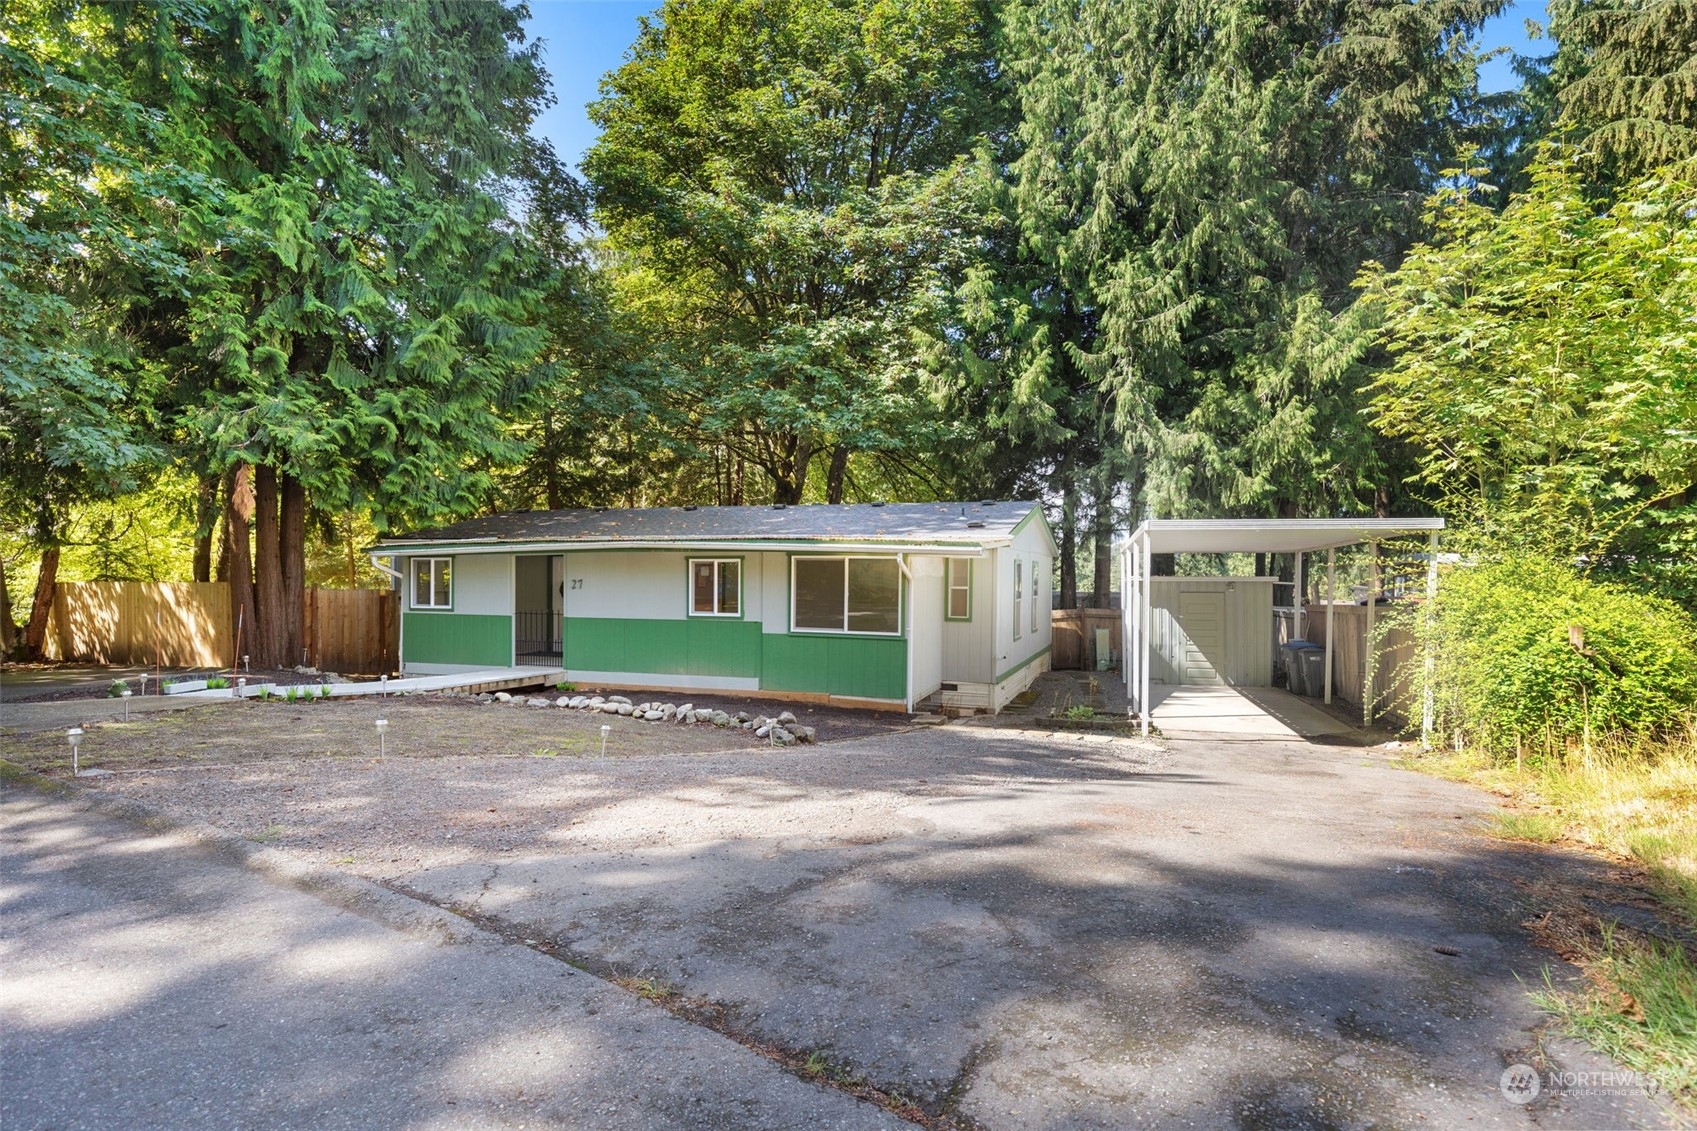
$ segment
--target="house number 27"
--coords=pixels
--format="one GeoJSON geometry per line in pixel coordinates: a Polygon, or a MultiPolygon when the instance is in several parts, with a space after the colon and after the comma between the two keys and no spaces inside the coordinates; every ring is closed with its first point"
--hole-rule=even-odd
{"type": "Polygon", "coordinates": [[[570,579],[570,588],[574,590],[582,589],[583,585],[583,579],[579,578],[570,579]]]}

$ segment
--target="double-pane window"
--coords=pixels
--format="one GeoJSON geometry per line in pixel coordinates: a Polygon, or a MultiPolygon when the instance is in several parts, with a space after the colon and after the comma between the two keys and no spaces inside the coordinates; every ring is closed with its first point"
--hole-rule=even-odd
{"type": "Polygon", "coordinates": [[[965,558],[949,558],[947,562],[946,618],[952,620],[969,620],[971,615],[971,592],[970,585],[972,560],[965,558]]]}
{"type": "Polygon", "coordinates": [[[901,574],[895,558],[847,557],[798,557],[793,560],[793,586],[792,626],[793,630],[893,635],[900,631],[901,574]]]}
{"type": "Polygon", "coordinates": [[[703,615],[740,616],[740,561],[735,559],[707,560],[691,560],[691,615],[703,615]]]}
{"type": "Polygon", "coordinates": [[[451,558],[417,558],[412,560],[412,608],[451,608],[451,558]]]}

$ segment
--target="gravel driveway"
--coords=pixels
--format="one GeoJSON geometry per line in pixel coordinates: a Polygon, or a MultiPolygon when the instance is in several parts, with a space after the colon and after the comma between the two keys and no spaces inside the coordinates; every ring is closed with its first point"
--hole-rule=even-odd
{"type": "MultiPolygon", "coordinates": [[[[1291,743],[1137,742],[949,726],[771,752],[721,732],[672,728],[672,754],[628,747],[603,760],[572,736],[594,722],[564,713],[546,724],[564,728],[549,757],[439,754],[449,743],[390,757],[277,754],[258,760],[140,758],[102,786],[246,834],[511,929],[584,967],[712,1008],[728,1031],[919,1102],[937,1123],[993,1128],[1494,1126],[1666,1126],[1668,1113],[1642,1096],[1545,1096],[1528,1108],[1507,1103],[1497,1087],[1506,1066],[1522,1061],[1580,1070],[1610,1067],[1586,1049],[1546,1037],[1525,990],[1550,966],[1558,984],[1575,976],[1522,928],[1552,885],[1606,881],[1602,866],[1584,857],[1503,845],[1478,832],[1492,801],[1479,791],[1397,770],[1373,752],[1291,743]]],[[[166,743],[223,742],[183,715],[149,723],[166,743]]]]}

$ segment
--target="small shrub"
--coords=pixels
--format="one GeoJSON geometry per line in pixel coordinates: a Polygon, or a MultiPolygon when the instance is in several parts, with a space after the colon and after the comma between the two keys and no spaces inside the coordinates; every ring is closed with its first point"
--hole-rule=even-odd
{"type": "Polygon", "coordinates": [[[295,686],[291,685],[287,687],[284,696],[286,702],[292,703],[296,702],[299,697],[299,689],[295,686]]]}
{"type": "Polygon", "coordinates": [[[208,677],[205,686],[209,689],[228,689],[231,685],[227,678],[218,676],[208,677]]]}
{"type": "MultiPolygon", "coordinates": [[[[1430,645],[1435,664],[1429,683],[1438,717],[1438,734],[1459,734],[1465,742],[1496,756],[1561,756],[1571,748],[1589,749],[1600,736],[1651,742],[1686,728],[1697,709],[1697,621],[1676,605],[1611,584],[1594,581],[1562,564],[1529,557],[1502,558],[1446,572],[1431,617],[1410,609],[1417,630],[1430,645]]],[[[1426,682],[1417,666],[1416,683],[1426,682]]]]}
{"type": "Polygon", "coordinates": [[[565,693],[573,693],[579,689],[575,683],[568,681],[561,681],[555,685],[556,690],[565,693]]]}
{"type": "Polygon", "coordinates": [[[107,693],[107,697],[121,697],[122,693],[129,688],[126,681],[122,680],[113,680],[109,685],[107,693]]]}
{"type": "Polygon", "coordinates": [[[326,699],[331,698],[332,693],[330,684],[325,684],[320,687],[320,697],[326,699]]]}
{"type": "Polygon", "coordinates": [[[1072,720],[1089,720],[1095,718],[1097,713],[1093,707],[1084,704],[1067,707],[1062,713],[1062,717],[1072,720]]]}

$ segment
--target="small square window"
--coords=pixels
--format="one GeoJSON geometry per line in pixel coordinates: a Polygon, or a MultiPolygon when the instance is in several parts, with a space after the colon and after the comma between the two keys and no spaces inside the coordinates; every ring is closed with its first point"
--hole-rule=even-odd
{"type": "Polygon", "coordinates": [[[690,561],[690,614],[697,616],[737,616],[741,614],[740,600],[741,592],[740,559],[695,559],[690,561]]]}
{"type": "Polygon", "coordinates": [[[414,558],[412,562],[412,608],[450,609],[452,605],[451,592],[451,558],[414,558]]]}

